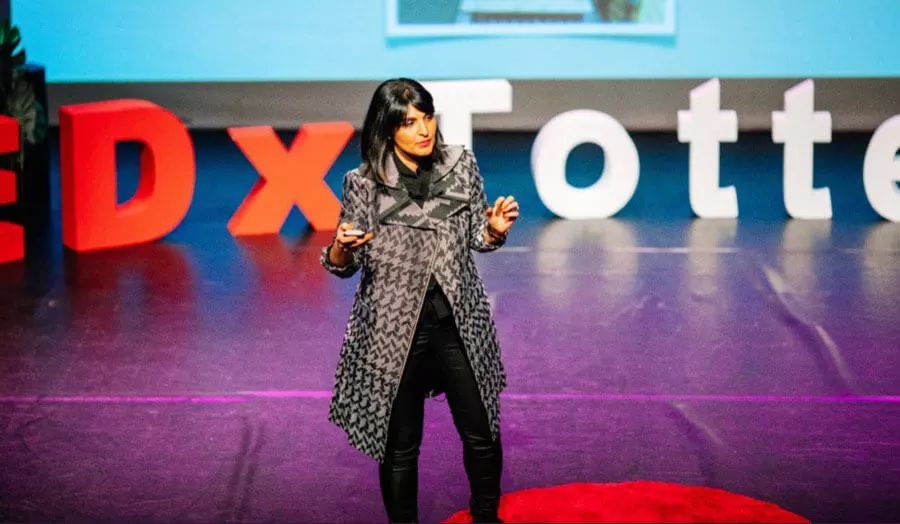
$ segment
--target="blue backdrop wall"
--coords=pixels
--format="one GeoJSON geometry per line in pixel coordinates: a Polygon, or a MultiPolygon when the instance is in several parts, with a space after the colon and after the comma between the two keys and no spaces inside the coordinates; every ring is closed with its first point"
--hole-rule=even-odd
{"type": "Polygon", "coordinates": [[[386,21],[391,0],[78,0],[12,0],[13,20],[22,28],[30,59],[46,65],[50,82],[191,81],[239,81],[374,80],[402,74],[422,78],[594,79],[669,78],[881,77],[900,76],[899,0],[675,0],[674,32],[666,35],[481,36],[395,38],[388,36],[386,21]]]}

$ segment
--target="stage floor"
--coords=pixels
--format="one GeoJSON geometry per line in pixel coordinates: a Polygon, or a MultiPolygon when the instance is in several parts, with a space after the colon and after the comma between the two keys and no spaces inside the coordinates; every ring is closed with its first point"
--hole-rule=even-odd
{"type": "MultiPolygon", "coordinates": [[[[512,192],[522,199],[523,216],[505,249],[476,257],[493,305],[510,386],[501,399],[505,491],[575,482],[613,482],[642,479],[715,487],[769,501],[816,521],[900,521],[900,225],[879,221],[869,214],[836,216],[834,221],[795,221],[767,210],[739,220],[690,220],[682,203],[667,214],[633,207],[616,220],[556,221],[539,205],[531,178],[504,155],[525,141],[523,137],[486,135],[474,143],[491,196],[512,192]]],[[[343,433],[326,420],[333,373],[355,283],[330,276],[317,264],[318,249],[330,240],[330,233],[306,233],[295,215],[282,235],[233,240],[224,225],[254,179],[220,134],[198,134],[198,199],[182,226],[158,243],[80,255],[59,249],[58,228],[33,242],[29,260],[0,267],[0,520],[235,521],[348,522],[383,521],[375,463],[347,445],[343,433]]],[[[468,497],[460,446],[444,400],[428,401],[420,473],[420,514],[423,521],[437,521],[466,506],[468,497]]],[[[686,160],[651,191],[675,188],[656,200],[664,207],[686,195],[686,160]]],[[[351,149],[328,177],[334,188],[355,157],[351,149]]],[[[667,147],[672,138],[649,136],[638,143],[645,151],[667,147]]],[[[123,191],[127,192],[134,162],[123,164],[123,191]]],[[[649,188],[639,189],[635,204],[653,202],[649,188]]],[[[843,194],[859,194],[833,185],[837,207],[843,194]]]]}

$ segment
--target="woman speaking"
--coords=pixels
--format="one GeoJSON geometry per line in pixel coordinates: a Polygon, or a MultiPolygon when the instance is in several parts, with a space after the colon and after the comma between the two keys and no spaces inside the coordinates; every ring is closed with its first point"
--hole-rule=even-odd
{"type": "Polygon", "coordinates": [[[422,436],[425,398],[445,392],[455,425],[462,440],[464,465],[471,488],[470,510],[475,522],[498,522],[502,454],[499,430],[499,392],[507,385],[489,303],[471,251],[488,252],[502,246],[519,212],[513,196],[499,198],[488,207],[482,181],[473,153],[461,147],[445,145],[438,129],[432,96],[419,82],[404,78],[385,81],[376,89],[366,116],[361,137],[362,165],[344,175],[341,213],[334,241],[322,250],[321,263],[330,272],[342,278],[361,272],[337,367],[329,419],[347,433],[350,444],[379,462],[380,488],[390,522],[417,522],[418,457],[422,436]]]}

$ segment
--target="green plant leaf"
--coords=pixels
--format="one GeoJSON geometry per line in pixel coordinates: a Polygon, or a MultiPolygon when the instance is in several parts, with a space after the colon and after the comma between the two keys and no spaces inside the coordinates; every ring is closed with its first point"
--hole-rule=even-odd
{"type": "Polygon", "coordinates": [[[27,62],[25,50],[19,48],[21,37],[19,28],[11,24],[9,20],[1,20],[0,25],[0,113],[12,116],[21,115],[27,113],[27,107],[34,106],[34,95],[32,90],[30,102],[21,87],[15,85],[16,70],[27,62]]]}
{"type": "Polygon", "coordinates": [[[35,104],[36,118],[34,130],[31,134],[31,139],[26,135],[26,139],[31,144],[35,145],[43,143],[47,138],[49,128],[48,113],[39,101],[35,100],[35,104]]]}
{"type": "Polygon", "coordinates": [[[6,104],[7,114],[18,120],[23,138],[30,143],[36,143],[38,120],[38,107],[33,87],[28,81],[24,70],[19,69],[13,72],[11,89],[7,97],[6,104]]]}
{"type": "Polygon", "coordinates": [[[5,35],[5,38],[2,42],[7,49],[9,53],[14,52],[21,42],[17,29],[13,28],[13,30],[9,32],[5,35]]]}
{"type": "Polygon", "coordinates": [[[18,67],[24,65],[26,62],[26,55],[24,49],[18,52],[10,57],[10,65],[13,67],[18,67]]]}

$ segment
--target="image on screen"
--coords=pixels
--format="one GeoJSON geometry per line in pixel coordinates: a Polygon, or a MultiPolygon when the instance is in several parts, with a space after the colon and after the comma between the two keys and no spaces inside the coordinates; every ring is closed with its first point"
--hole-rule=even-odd
{"type": "Polygon", "coordinates": [[[447,36],[549,34],[554,35],[662,35],[674,33],[674,0],[431,0],[427,2],[416,0],[387,0],[387,37],[415,36],[420,37],[443,37],[447,36]]]}

